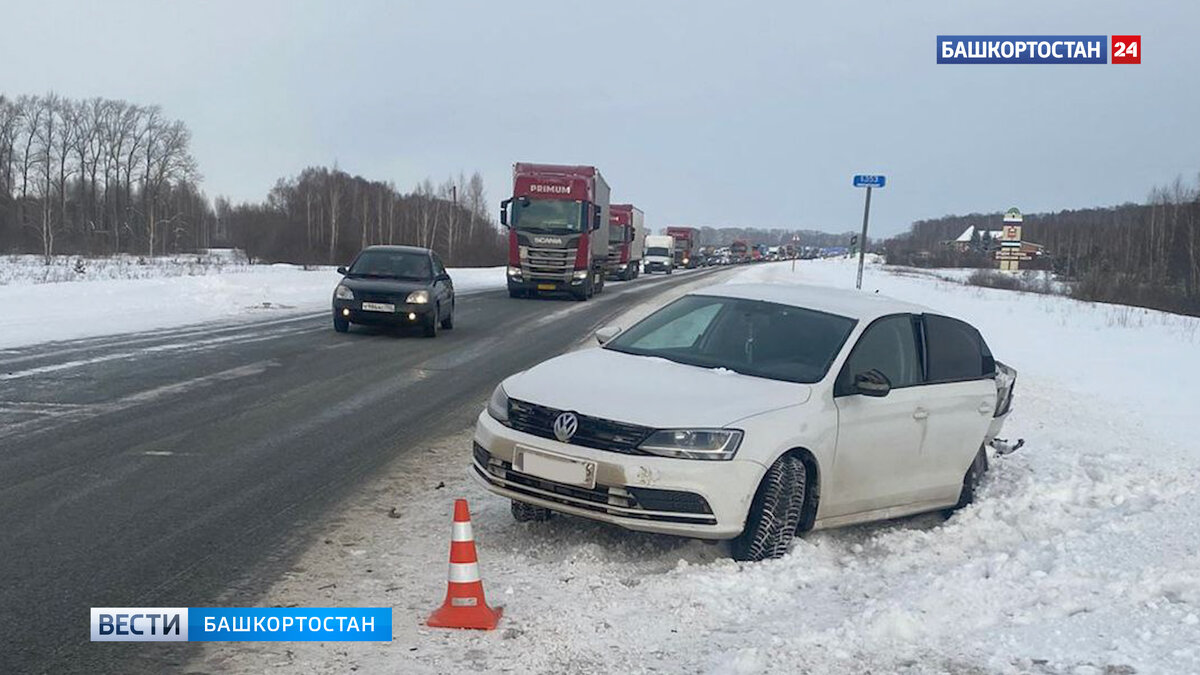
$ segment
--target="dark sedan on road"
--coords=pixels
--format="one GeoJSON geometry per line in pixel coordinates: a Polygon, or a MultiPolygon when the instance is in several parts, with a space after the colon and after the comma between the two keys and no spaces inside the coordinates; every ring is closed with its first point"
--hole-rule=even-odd
{"type": "Polygon", "coordinates": [[[361,251],[349,267],[340,267],[336,270],[344,277],[335,290],[332,302],[334,329],[339,332],[347,332],[351,323],[399,326],[421,326],[426,337],[436,337],[439,328],[453,329],[455,300],[453,283],[438,255],[429,249],[405,246],[370,246],[361,251]]]}

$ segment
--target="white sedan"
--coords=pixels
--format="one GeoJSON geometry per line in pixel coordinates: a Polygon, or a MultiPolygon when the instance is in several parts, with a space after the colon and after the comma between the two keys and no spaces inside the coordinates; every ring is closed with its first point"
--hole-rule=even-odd
{"type": "Polygon", "coordinates": [[[553,510],[639,530],[708,539],[730,539],[733,556],[741,561],[783,556],[797,532],[961,507],[970,502],[988,461],[985,446],[993,442],[1010,409],[1016,372],[994,360],[981,334],[972,326],[923,307],[861,292],[783,285],[727,285],[708,288],[680,298],[623,332],[614,327],[596,331],[603,348],[577,351],[553,358],[502,381],[479,417],[474,438],[473,474],[487,489],[512,500],[513,515],[520,520],[545,520],[553,510]]]}

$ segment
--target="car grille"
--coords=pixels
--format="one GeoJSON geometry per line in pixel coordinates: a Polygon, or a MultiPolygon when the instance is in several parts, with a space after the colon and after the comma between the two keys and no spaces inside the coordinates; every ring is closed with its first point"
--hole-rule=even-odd
{"type": "Polygon", "coordinates": [[[396,304],[397,305],[404,304],[408,294],[395,295],[391,295],[379,293],[362,293],[357,296],[362,301],[366,302],[396,304]]]}
{"type": "Polygon", "coordinates": [[[717,522],[706,499],[700,495],[688,492],[658,489],[597,485],[593,488],[568,485],[513,471],[511,463],[494,458],[476,442],[473,447],[476,470],[484,480],[522,494],[609,515],[658,521],[713,525],[717,522]]]}
{"type": "MultiPolygon", "coordinates": [[[[636,448],[654,431],[645,427],[577,414],[578,422],[577,432],[570,440],[570,444],[626,454],[646,454],[636,448]]],[[[553,431],[553,422],[563,411],[510,398],[509,407],[509,425],[516,430],[545,438],[557,440],[553,431]]]]}
{"type": "Polygon", "coordinates": [[[529,278],[534,279],[569,280],[573,272],[576,253],[576,248],[562,249],[524,247],[522,260],[523,274],[529,278]]]}

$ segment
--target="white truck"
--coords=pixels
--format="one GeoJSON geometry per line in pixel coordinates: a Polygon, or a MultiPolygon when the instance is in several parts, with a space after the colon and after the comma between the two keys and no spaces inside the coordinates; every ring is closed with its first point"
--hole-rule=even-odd
{"type": "Polygon", "coordinates": [[[648,235],[645,239],[645,247],[643,259],[643,268],[645,273],[649,274],[655,271],[661,271],[671,275],[674,267],[674,237],[667,235],[648,235]]]}

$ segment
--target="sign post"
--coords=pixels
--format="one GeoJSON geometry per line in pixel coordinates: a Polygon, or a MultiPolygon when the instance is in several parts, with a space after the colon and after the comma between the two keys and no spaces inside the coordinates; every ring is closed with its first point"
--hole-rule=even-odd
{"type": "Polygon", "coordinates": [[[856,285],[856,289],[861,289],[867,239],[870,206],[872,189],[876,187],[883,188],[887,178],[883,175],[854,175],[853,180],[854,187],[865,187],[866,191],[862,231],[859,240],[859,258],[856,285]]]}

